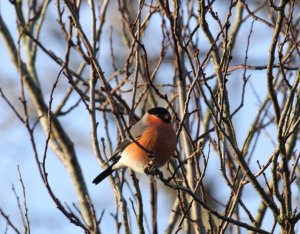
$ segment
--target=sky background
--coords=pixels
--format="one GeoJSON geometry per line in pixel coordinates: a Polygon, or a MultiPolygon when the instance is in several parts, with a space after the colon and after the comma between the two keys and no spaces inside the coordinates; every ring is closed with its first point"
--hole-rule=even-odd
{"type": "MultiPolygon", "coordinates": [[[[23,203],[22,191],[17,168],[19,166],[23,181],[26,187],[26,196],[32,233],[48,234],[53,233],[82,233],[81,229],[69,223],[66,219],[56,208],[52,200],[50,199],[39,175],[27,131],[1,97],[0,100],[0,187],[2,191],[0,198],[0,206],[17,226],[21,228],[21,219],[12,188],[14,186],[23,203]]],[[[90,136],[90,126],[88,113],[82,103],[80,106],[60,120],[67,133],[72,137],[84,177],[87,183],[89,192],[98,215],[105,209],[105,221],[101,225],[104,234],[109,230],[115,230],[114,221],[110,214],[115,208],[112,190],[108,179],[98,186],[94,186],[91,182],[96,175],[102,170],[98,164],[92,149],[92,144],[90,136]]],[[[240,144],[244,141],[251,123],[259,106],[259,101],[254,94],[253,89],[259,96],[260,100],[264,100],[267,93],[266,84],[266,71],[250,71],[245,74],[252,76],[246,88],[244,108],[233,118],[240,144]]],[[[73,202],[77,205],[77,199],[70,177],[61,163],[50,149],[47,158],[47,169],[49,176],[49,180],[57,197],[71,206],[73,202]]],[[[5,93],[11,102],[21,111],[21,105],[18,99],[20,88],[19,75],[11,62],[1,37],[0,42],[0,61],[0,87],[5,93]]],[[[117,16],[113,18],[115,11],[114,4],[110,4],[108,11],[112,16],[104,27],[105,32],[100,47],[100,63],[103,67],[106,75],[113,71],[111,64],[110,53],[108,45],[110,27],[114,27],[114,44],[121,62],[127,54],[118,35],[120,20],[117,16]]],[[[253,65],[266,65],[268,52],[272,34],[272,30],[256,21],[251,39],[248,64],[253,65]]],[[[44,42],[45,46],[63,58],[65,51],[65,43],[62,37],[58,32],[57,15],[54,2],[52,2],[48,11],[40,40],[44,42]]],[[[53,83],[61,69],[43,53],[39,50],[37,62],[38,74],[42,81],[47,103],[53,83]]],[[[227,187],[216,186],[219,180],[223,180],[219,173],[219,159],[212,153],[206,177],[205,183],[210,184],[213,196],[221,202],[223,197],[227,197],[230,192],[227,187]]],[[[158,201],[159,223],[159,234],[164,230],[163,224],[167,223],[168,218],[172,205],[171,191],[166,188],[159,182],[159,197],[158,201]]],[[[229,94],[232,110],[239,105],[242,89],[242,71],[229,75],[229,94]]],[[[238,44],[235,48],[232,65],[243,63],[248,35],[250,31],[251,19],[241,29],[238,36],[238,44]]],[[[144,37],[147,51],[154,54],[159,51],[157,44],[161,41],[157,19],[152,21],[144,37]]],[[[255,157],[263,164],[274,148],[268,139],[276,134],[275,129],[271,126],[262,141],[258,142],[255,157]]],[[[8,0],[1,0],[0,13],[11,31],[15,41],[17,40],[16,21],[14,10],[8,0]]],[[[245,191],[250,210],[255,214],[259,201],[251,185],[247,185],[245,191]]],[[[55,93],[53,106],[57,105],[63,96],[68,84],[67,79],[61,78],[55,93]]],[[[141,181],[143,197],[145,206],[149,208],[149,186],[147,176],[139,175],[141,181]]],[[[45,135],[39,124],[35,133],[39,152],[41,156],[45,146],[45,135]]],[[[164,82],[167,76],[174,73],[173,67],[165,65],[158,73],[156,82],[164,82]]],[[[89,31],[89,15],[87,6],[83,6],[81,13],[81,20],[87,32],[89,31]]],[[[226,16],[222,4],[215,4],[215,10],[219,9],[219,17],[224,20],[226,16]]],[[[199,47],[201,51],[205,51],[208,47],[204,38],[200,36],[199,47]]],[[[0,215],[0,233],[4,233],[6,226],[4,219],[0,215]]],[[[116,133],[115,122],[109,117],[109,128],[116,133]]],[[[272,225],[273,220],[269,218],[264,220],[264,225],[272,225]]],[[[78,96],[74,96],[68,105],[70,106],[78,100],[78,96]]],[[[32,120],[36,119],[36,114],[31,106],[31,114],[32,120]]],[[[249,165],[254,171],[258,170],[257,163],[249,165]]],[[[99,137],[105,137],[101,127],[99,127],[99,137]]],[[[78,61],[74,56],[73,67],[78,66],[78,61]]],[[[293,188],[294,193],[299,193],[299,188],[293,188]]],[[[117,136],[115,134],[114,147],[116,147],[117,136]]],[[[212,23],[210,26],[213,31],[216,25],[212,23]]],[[[131,196],[130,192],[126,192],[127,198],[131,196]]],[[[7,233],[14,233],[10,228],[7,233]]],[[[99,114],[100,126],[102,122],[99,114]]],[[[149,214],[146,214],[150,223],[149,214]]],[[[165,93],[169,93],[166,88],[165,93]]]]}

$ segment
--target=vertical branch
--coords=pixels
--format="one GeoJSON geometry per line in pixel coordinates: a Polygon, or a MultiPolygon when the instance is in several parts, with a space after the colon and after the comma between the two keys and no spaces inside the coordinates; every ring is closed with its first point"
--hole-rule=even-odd
{"type": "MultiPolygon", "coordinates": [[[[112,109],[113,114],[114,114],[118,130],[123,139],[124,137],[124,131],[122,130],[122,126],[118,110],[116,110],[117,106],[110,92],[110,89],[107,82],[101,67],[98,63],[96,57],[96,21],[95,14],[94,1],[90,0],[90,4],[92,32],[92,42],[90,43],[83,31],[76,12],[73,7],[71,2],[65,1],[71,14],[73,20],[77,28],[78,32],[82,39],[85,45],[91,61],[90,76],[90,81],[89,85],[90,89],[90,99],[89,110],[91,122],[92,136],[93,146],[97,157],[100,161],[101,167],[105,167],[105,163],[101,156],[98,140],[97,129],[98,124],[96,119],[95,106],[95,86],[98,78],[100,79],[106,90],[108,95],[108,99],[112,109]]],[[[120,183],[119,183],[113,179],[112,181],[115,189],[116,195],[120,200],[122,215],[122,221],[124,228],[124,233],[130,233],[129,224],[127,213],[127,204],[122,194],[120,183]]]]}
{"type": "Polygon", "coordinates": [[[275,120],[276,124],[279,124],[280,116],[280,108],[277,97],[273,82],[274,78],[273,73],[273,67],[275,59],[275,50],[279,39],[279,35],[282,29],[282,24],[284,19],[284,15],[285,15],[284,11],[286,4],[290,1],[286,0],[281,0],[279,4],[279,6],[277,10],[277,18],[275,27],[269,51],[269,58],[267,68],[267,75],[268,91],[271,101],[272,101],[275,114],[275,120]]]}
{"type": "MultiPolygon", "coordinates": [[[[24,233],[29,234],[31,233],[28,212],[27,200],[25,187],[20,170],[20,168],[18,164],[18,169],[19,179],[21,183],[23,196],[24,213],[26,223],[25,221],[24,225],[24,229],[25,227],[24,233]]],[[[23,221],[23,216],[22,219],[23,221]]]]}
{"type": "MultiPolygon", "coordinates": [[[[221,58],[220,53],[216,44],[218,42],[214,38],[212,33],[208,26],[208,23],[205,17],[207,12],[207,7],[204,0],[199,0],[198,2],[199,8],[198,21],[208,41],[212,48],[211,53],[211,59],[217,80],[217,85],[220,96],[219,101],[220,111],[218,112],[218,116],[217,123],[225,123],[226,131],[232,141],[236,146],[236,138],[233,126],[231,121],[230,110],[230,106],[229,102],[228,97],[225,78],[222,71],[223,68],[221,62],[221,58]]],[[[228,27],[228,20],[226,23],[221,30],[228,27]]],[[[227,49],[227,42],[225,41],[223,46],[227,49]]],[[[233,6],[233,4],[231,1],[230,11],[233,6]]],[[[227,50],[226,52],[229,54],[232,52],[227,50]]],[[[231,14],[229,11],[228,15],[228,19],[231,14]]],[[[230,61],[226,60],[225,63],[226,64],[230,61]]],[[[234,41],[233,37],[230,42],[234,41]]],[[[232,37],[237,35],[232,34],[232,37]]],[[[237,22],[237,27],[239,25],[237,22]]]]}
{"type": "MultiPolygon", "coordinates": [[[[90,68],[89,90],[89,112],[91,127],[91,135],[93,148],[97,158],[102,158],[99,146],[97,130],[98,126],[98,123],[96,118],[95,105],[95,88],[97,80],[95,72],[94,67],[92,64],[90,68]]],[[[91,45],[92,43],[91,57],[94,57],[96,53],[95,51],[96,49],[96,44],[95,37],[96,29],[95,25],[96,23],[95,13],[94,2],[95,1],[91,0],[89,2],[90,7],[91,21],[91,36],[92,40],[91,45]]]]}
{"type": "Polygon", "coordinates": [[[292,203],[292,199],[291,195],[292,193],[291,189],[290,172],[288,161],[289,159],[286,153],[286,143],[287,137],[284,133],[283,129],[290,109],[292,108],[292,104],[297,91],[299,90],[300,76],[300,68],[297,72],[296,77],[289,96],[283,108],[279,122],[278,127],[278,145],[282,160],[282,166],[281,164],[282,170],[283,177],[282,175],[283,187],[283,199],[282,204],[281,215],[280,220],[284,221],[281,224],[283,229],[290,232],[293,228],[294,225],[292,221],[293,217],[292,203]]]}
{"type": "Polygon", "coordinates": [[[92,57],[96,55],[96,38],[97,34],[96,29],[96,25],[97,21],[96,20],[96,16],[94,0],[88,0],[88,1],[90,8],[90,13],[91,21],[90,19],[91,25],[91,44],[93,51],[92,57]]]}
{"type": "MultiPolygon", "coordinates": [[[[134,113],[135,107],[135,102],[137,90],[137,85],[139,74],[140,65],[139,67],[140,54],[140,50],[138,45],[136,48],[135,55],[135,66],[134,70],[135,70],[134,78],[134,82],[132,100],[131,107],[131,111],[129,114],[129,119],[131,122],[134,113]]],[[[136,27],[136,40],[139,41],[140,41],[140,35],[141,13],[143,6],[143,2],[140,0],[139,0],[138,9],[137,21],[135,25],[136,27]]],[[[132,43],[132,48],[134,48],[136,43],[132,43]]]]}
{"type": "MultiPolygon", "coordinates": [[[[182,120],[184,130],[181,134],[181,138],[183,145],[183,150],[187,159],[192,153],[192,146],[189,141],[190,137],[189,136],[190,129],[189,124],[189,118],[187,114],[187,108],[186,104],[187,98],[186,87],[187,89],[186,79],[186,75],[184,53],[184,51],[181,47],[182,41],[181,29],[183,24],[183,20],[180,11],[180,1],[174,0],[174,12],[175,13],[171,14],[167,0],[167,5],[164,5],[164,3],[160,2],[166,13],[166,14],[170,21],[172,33],[172,37],[174,45],[174,49],[177,73],[178,77],[177,83],[177,87],[179,98],[179,115],[182,120]]],[[[192,202],[190,212],[191,219],[195,221],[193,227],[195,233],[204,233],[205,231],[201,214],[201,209],[198,203],[190,201],[192,202]]],[[[187,167],[187,179],[190,187],[193,191],[196,187],[197,179],[196,173],[197,161],[193,158],[190,160],[188,160],[187,167]]],[[[197,191],[194,192],[197,193],[197,191]]]]}
{"type": "Polygon", "coordinates": [[[136,217],[138,228],[138,230],[139,234],[145,234],[145,232],[143,222],[144,217],[143,214],[144,210],[142,198],[142,194],[139,185],[139,181],[136,176],[134,172],[132,171],[131,175],[135,190],[136,190],[136,194],[135,195],[137,202],[138,207],[138,211],[136,215],[138,217],[136,217]]]}
{"type": "Polygon", "coordinates": [[[152,233],[154,234],[158,234],[157,223],[158,219],[157,221],[157,184],[155,178],[152,176],[151,175],[149,179],[150,183],[150,201],[151,207],[152,229],[152,233]]]}

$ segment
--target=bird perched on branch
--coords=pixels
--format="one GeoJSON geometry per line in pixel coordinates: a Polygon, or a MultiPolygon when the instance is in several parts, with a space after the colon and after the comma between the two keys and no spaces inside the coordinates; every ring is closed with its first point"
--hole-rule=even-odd
{"type": "Polygon", "coordinates": [[[175,130],[174,130],[171,116],[167,109],[160,107],[156,107],[147,111],[147,112],[130,130],[130,136],[120,143],[116,150],[110,159],[111,164],[93,180],[93,183],[97,185],[99,183],[116,170],[121,168],[128,167],[134,171],[141,173],[150,168],[156,169],[164,165],[168,161],[175,151],[177,142],[175,130]]]}

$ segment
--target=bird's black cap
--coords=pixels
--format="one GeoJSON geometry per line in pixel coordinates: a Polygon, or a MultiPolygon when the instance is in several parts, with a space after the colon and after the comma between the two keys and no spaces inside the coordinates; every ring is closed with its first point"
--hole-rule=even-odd
{"type": "Polygon", "coordinates": [[[172,118],[168,110],[162,107],[154,107],[156,108],[152,108],[148,110],[148,114],[154,115],[158,117],[164,121],[170,123],[172,119],[172,118]]]}

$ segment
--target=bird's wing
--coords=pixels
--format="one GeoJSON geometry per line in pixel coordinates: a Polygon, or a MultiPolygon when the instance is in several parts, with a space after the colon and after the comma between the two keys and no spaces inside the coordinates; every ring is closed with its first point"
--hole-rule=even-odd
{"type": "Polygon", "coordinates": [[[117,157],[132,141],[128,139],[124,139],[117,147],[115,151],[109,160],[109,161],[113,161],[114,162],[119,160],[119,157],[117,157]]]}
{"type": "MultiPolygon", "coordinates": [[[[140,137],[147,126],[143,124],[143,120],[140,120],[130,128],[130,133],[132,137],[136,140],[140,137]]],[[[134,142],[133,141],[129,136],[121,142],[117,147],[117,148],[109,160],[115,162],[116,159],[118,162],[119,158],[117,157],[130,143],[134,142]]]]}
{"type": "Polygon", "coordinates": [[[138,139],[142,134],[147,126],[144,124],[144,120],[142,119],[139,121],[131,127],[130,132],[132,136],[134,139],[138,139]]]}

